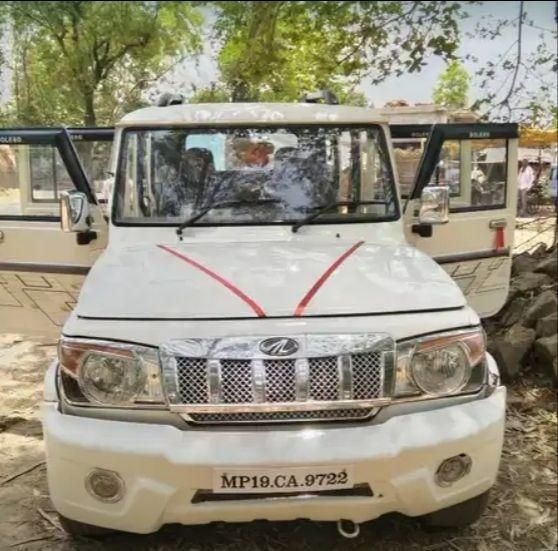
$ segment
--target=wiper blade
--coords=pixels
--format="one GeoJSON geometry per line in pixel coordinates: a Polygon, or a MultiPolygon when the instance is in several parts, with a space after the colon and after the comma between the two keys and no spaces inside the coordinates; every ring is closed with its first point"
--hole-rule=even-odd
{"type": "Polygon", "coordinates": [[[184,229],[195,224],[199,220],[209,213],[213,209],[230,207],[233,206],[270,204],[281,203],[280,199],[267,198],[269,199],[257,199],[247,200],[240,199],[216,202],[207,206],[180,224],[176,231],[177,235],[181,237],[184,229]]]}
{"type": "Polygon", "coordinates": [[[346,206],[354,207],[362,205],[381,204],[386,205],[385,201],[335,201],[335,202],[317,207],[318,210],[299,221],[291,227],[293,233],[296,233],[303,226],[313,221],[313,220],[337,207],[346,206]]]}

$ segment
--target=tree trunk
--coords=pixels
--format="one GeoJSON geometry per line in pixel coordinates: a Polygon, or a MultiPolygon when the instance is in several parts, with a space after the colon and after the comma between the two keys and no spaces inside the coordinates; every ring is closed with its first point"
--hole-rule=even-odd
{"type": "MultiPolygon", "coordinates": [[[[93,191],[96,192],[94,184],[92,172],[93,152],[94,142],[85,142],[80,145],[78,153],[81,163],[93,186],[93,191]]],[[[94,90],[83,90],[84,108],[84,117],[83,119],[85,127],[96,127],[96,116],[94,104],[94,90]]]]}
{"type": "Polygon", "coordinates": [[[236,103],[237,102],[252,102],[259,100],[253,96],[250,86],[247,81],[241,77],[234,80],[231,86],[231,101],[236,103]]]}
{"type": "Polygon", "coordinates": [[[96,115],[94,105],[94,90],[88,90],[84,92],[84,126],[88,127],[92,127],[96,126],[96,115]]]}

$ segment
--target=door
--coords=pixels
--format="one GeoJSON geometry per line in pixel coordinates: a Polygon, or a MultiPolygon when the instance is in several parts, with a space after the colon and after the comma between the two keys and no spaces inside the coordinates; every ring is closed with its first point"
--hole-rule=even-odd
{"type": "Polygon", "coordinates": [[[509,289],[517,194],[517,169],[518,126],[514,124],[455,124],[433,124],[426,139],[426,130],[423,125],[394,128],[393,135],[397,138],[394,147],[397,165],[410,159],[414,162],[414,185],[402,190],[406,236],[409,242],[435,259],[454,279],[462,290],[471,306],[483,317],[494,315],[504,306],[509,289]],[[450,192],[450,206],[449,223],[432,227],[432,235],[428,238],[417,233],[418,214],[422,189],[429,185],[448,185],[450,192]],[[419,151],[423,155],[417,162],[419,151]]]}
{"type": "Polygon", "coordinates": [[[57,336],[63,324],[76,302],[83,281],[89,269],[106,245],[107,227],[104,209],[106,199],[103,195],[103,185],[113,133],[113,129],[0,129],[0,333],[18,333],[57,336]],[[92,208],[96,238],[87,244],[79,244],[75,233],[63,233],[60,227],[59,196],[62,190],[77,189],[87,194],[92,208]]]}

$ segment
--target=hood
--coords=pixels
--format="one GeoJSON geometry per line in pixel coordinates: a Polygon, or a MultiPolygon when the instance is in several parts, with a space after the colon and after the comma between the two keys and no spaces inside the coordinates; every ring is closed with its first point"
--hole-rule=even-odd
{"type": "Polygon", "coordinates": [[[141,244],[122,248],[109,246],[94,265],[82,289],[77,308],[78,316],[88,318],[133,319],[204,319],[358,315],[439,310],[464,307],[464,296],[448,275],[430,258],[414,248],[403,245],[381,245],[340,241],[333,242],[282,242],[141,244]]]}

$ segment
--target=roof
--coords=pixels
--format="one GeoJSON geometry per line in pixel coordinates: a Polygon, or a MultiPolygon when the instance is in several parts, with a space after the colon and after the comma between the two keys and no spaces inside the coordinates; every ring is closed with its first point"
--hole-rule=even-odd
{"type": "Polygon", "coordinates": [[[473,122],[479,122],[479,117],[475,113],[466,108],[454,110],[435,104],[417,104],[412,106],[408,105],[387,105],[379,109],[379,114],[388,119],[390,124],[421,124],[473,122]]]}
{"type": "Polygon", "coordinates": [[[387,123],[385,119],[381,117],[378,111],[370,108],[338,105],[302,103],[213,103],[209,104],[185,104],[160,107],[148,107],[134,111],[126,115],[119,121],[118,126],[216,125],[283,124],[358,123],[387,123]]]}
{"type": "MultiPolygon", "coordinates": [[[[526,159],[530,162],[535,163],[539,162],[551,164],[553,163],[553,156],[551,152],[547,150],[543,151],[536,148],[523,148],[518,148],[518,153],[517,157],[519,160],[526,159]]],[[[506,147],[491,147],[486,149],[486,163],[497,163],[505,161],[506,157],[506,147]]]]}
{"type": "Polygon", "coordinates": [[[530,147],[539,148],[550,147],[558,142],[558,133],[557,129],[545,129],[522,127],[520,130],[519,144],[524,147],[530,147]]]}

